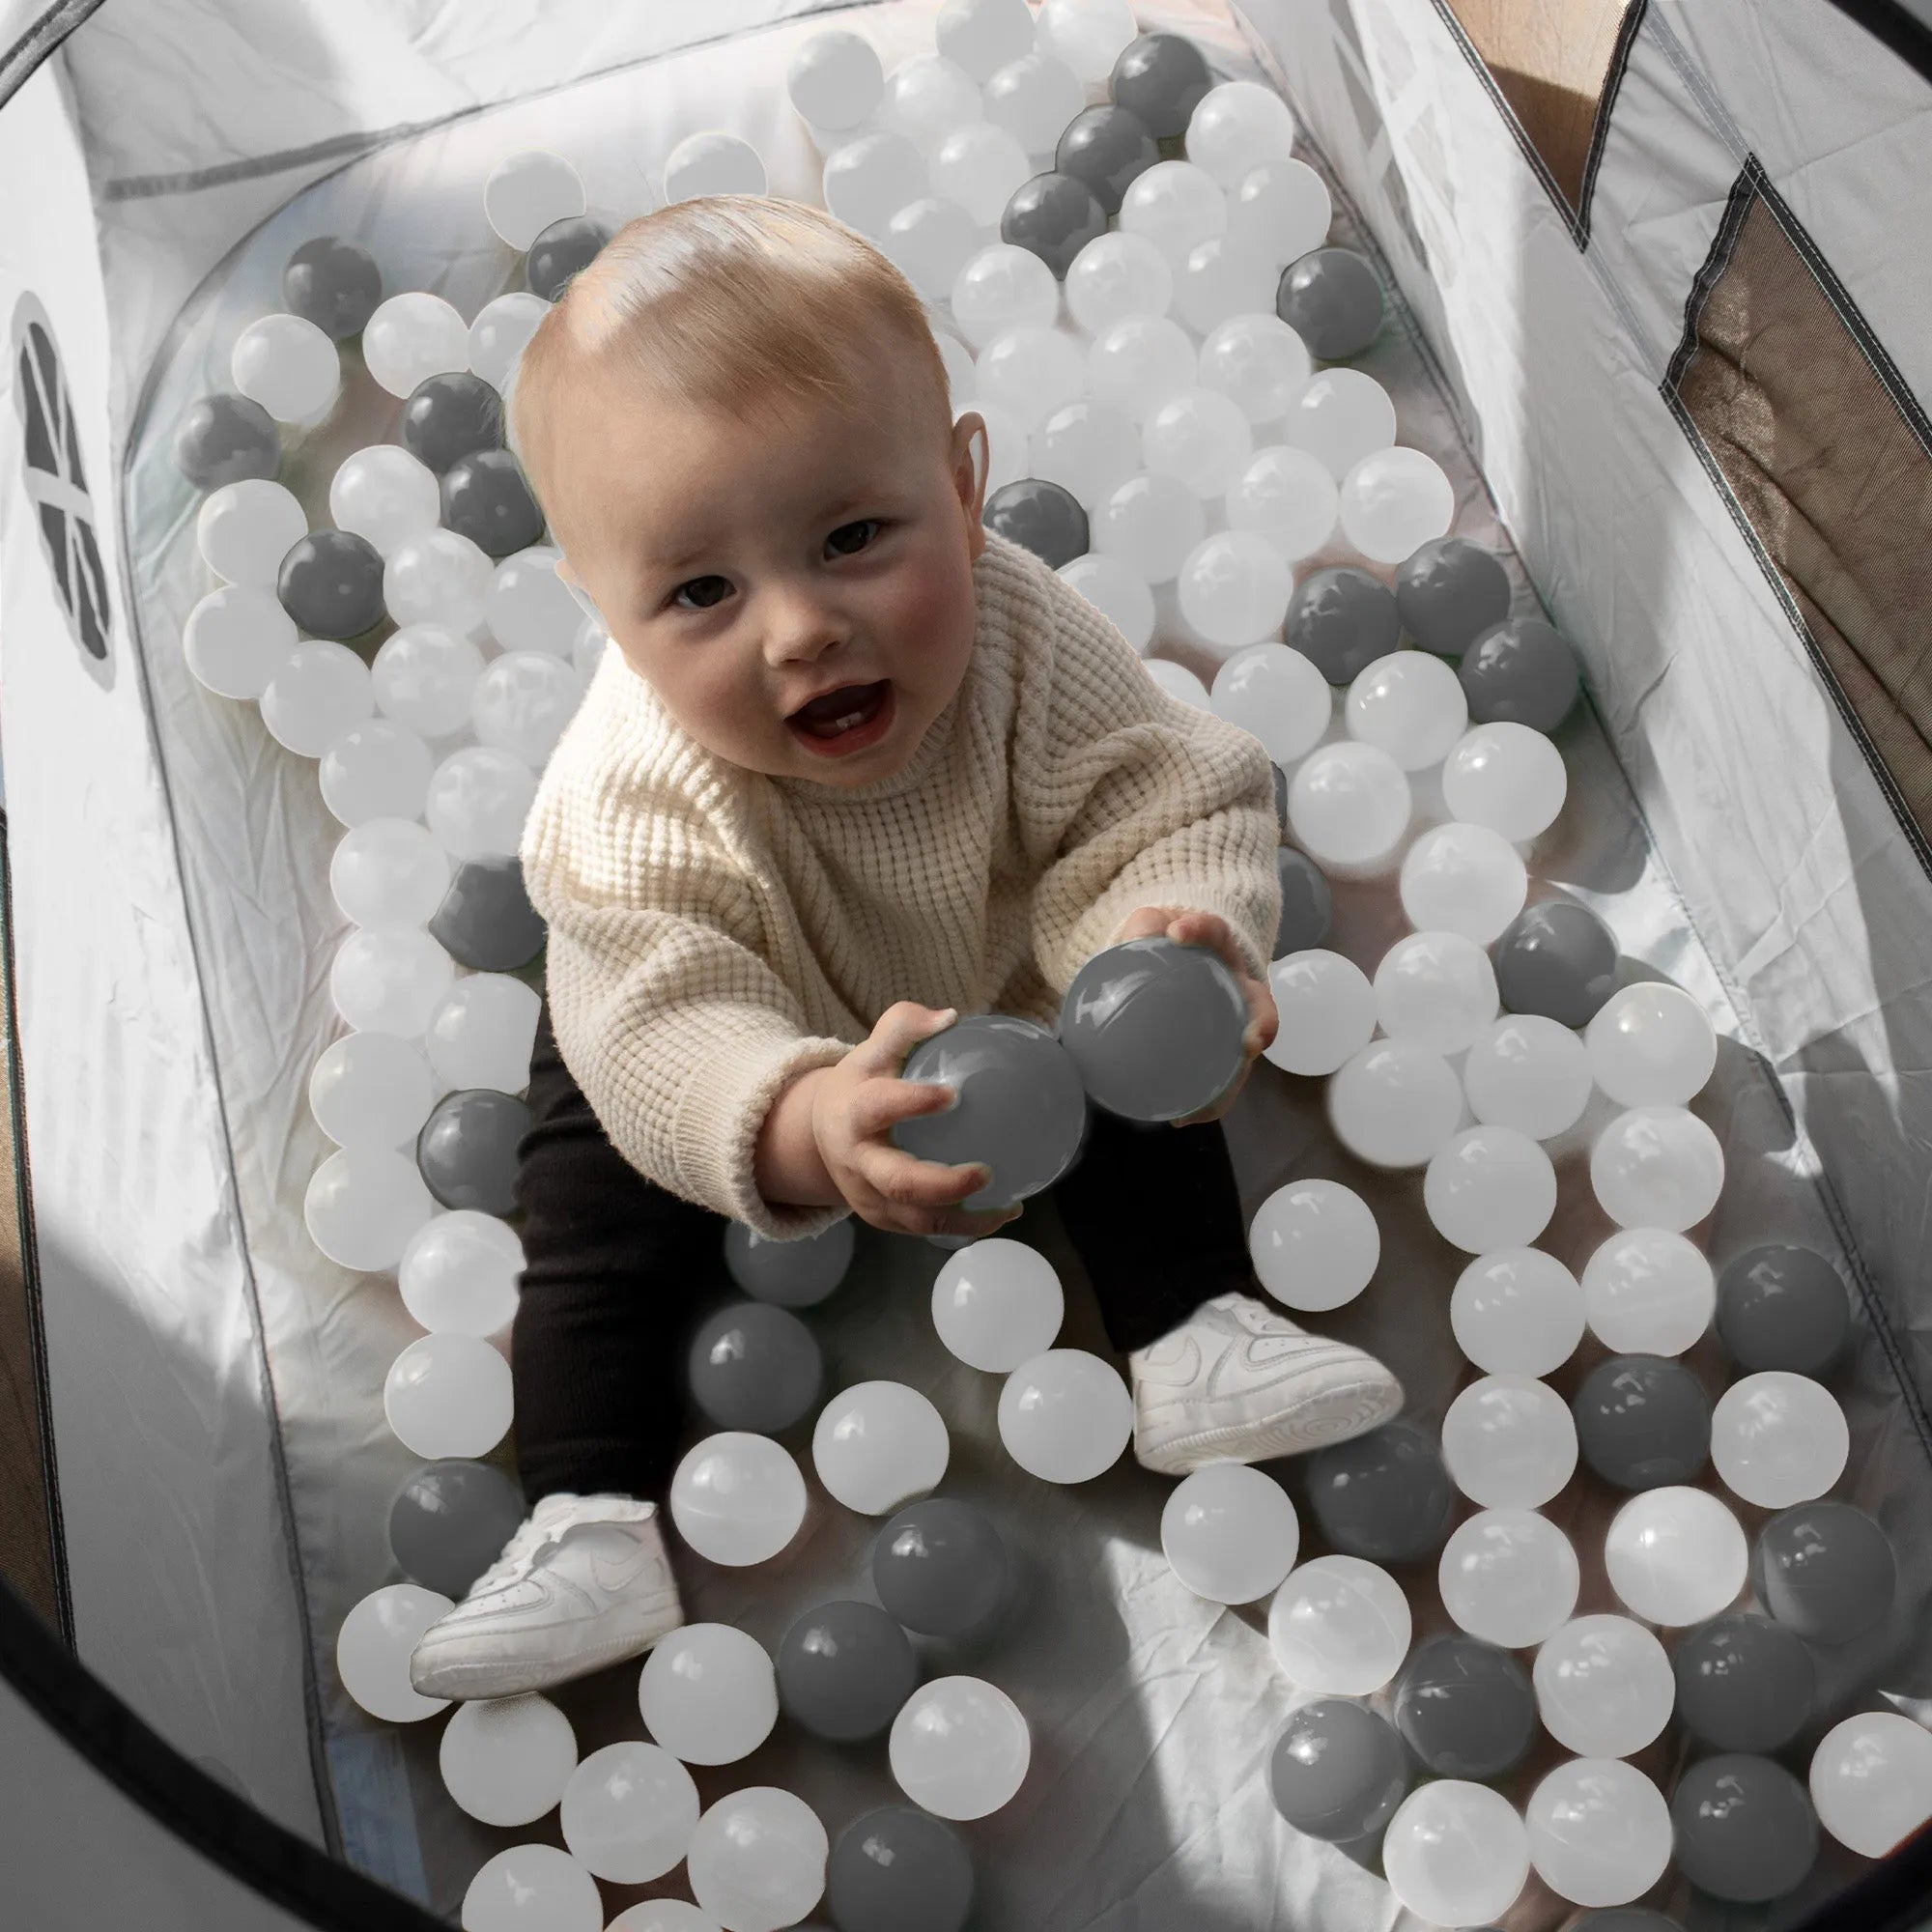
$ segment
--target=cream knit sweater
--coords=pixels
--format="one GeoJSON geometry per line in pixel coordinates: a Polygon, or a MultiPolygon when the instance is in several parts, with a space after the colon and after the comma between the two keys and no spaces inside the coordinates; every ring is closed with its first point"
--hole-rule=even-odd
{"type": "Polygon", "coordinates": [[[1228,921],[1257,979],[1265,979],[1281,909],[1272,769],[1255,735],[1162,691],[1119,629],[1034,554],[990,530],[975,571],[978,617],[974,649],[959,689],[898,774],[849,789],[751,772],[715,756],[686,734],[618,650],[609,648],[543,773],[519,851],[531,902],[548,923],[547,990],[558,1050],[618,1151],[652,1181],[776,1240],[815,1236],[852,1210],[767,1204],[754,1187],[754,1146],[768,1108],[795,1075],[838,1061],[895,1001],[1024,1017],[1053,1031],[1073,975],[1141,904],[1210,911],[1228,921]]]}

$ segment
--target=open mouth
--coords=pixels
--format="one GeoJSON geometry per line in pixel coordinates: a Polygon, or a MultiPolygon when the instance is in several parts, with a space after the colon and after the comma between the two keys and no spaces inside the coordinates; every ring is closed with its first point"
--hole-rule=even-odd
{"type": "Polygon", "coordinates": [[[890,679],[871,684],[842,687],[789,715],[786,722],[793,734],[814,746],[842,751],[857,748],[880,734],[890,720],[892,690],[890,679]]]}

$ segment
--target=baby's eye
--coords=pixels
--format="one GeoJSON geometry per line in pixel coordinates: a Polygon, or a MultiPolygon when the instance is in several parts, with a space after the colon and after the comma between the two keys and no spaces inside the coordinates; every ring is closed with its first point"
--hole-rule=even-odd
{"type": "MultiPolygon", "coordinates": [[[[828,544],[837,545],[839,538],[848,532],[870,526],[876,529],[884,527],[881,520],[874,518],[859,519],[838,527],[827,539],[828,544]]],[[[843,550],[841,554],[855,554],[852,550],[843,550]]]]}
{"type": "MultiPolygon", "coordinates": [[[[714,574],[688,581],[677,587],[672,594],[674,604],[683,592],[694,587],[717,583],[728,590],[728,583],[721,577],[714,574]]],[[[678,608],[700,610],[714,608],[719,598],[713,597],[693,605],[683,605],[678,608]]]]}

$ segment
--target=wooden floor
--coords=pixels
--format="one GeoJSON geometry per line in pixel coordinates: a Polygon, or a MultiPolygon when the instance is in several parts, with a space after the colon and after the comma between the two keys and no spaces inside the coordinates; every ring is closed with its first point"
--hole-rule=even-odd
{"type": "MultiPolygon", "coordinates": [[[[12,1094],[14,1086],[15,1056],[12,1015],[13,934],[0,931],[6,975],[0,985],[0,1069],[6,1077],[0,1087],[0,1577],[52,1627],[59,1630],[54,1556],[46,1501],[48,1493],[42,1449],[42,1421],[29,1297],[23,1264],[22,1205],[16,1194],[12,1094]]],[[[5,869],[5,819],[0,816],[0,879],[5,869]]]]}

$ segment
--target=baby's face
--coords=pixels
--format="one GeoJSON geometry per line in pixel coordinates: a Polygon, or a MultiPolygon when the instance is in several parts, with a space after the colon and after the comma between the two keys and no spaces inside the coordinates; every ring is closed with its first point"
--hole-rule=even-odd
{"type": "Polygon", "coordinates": [[[978,619],[972,565],[985,546],[972,439],[982,420],[968,414],[943,439],[910,358],[879,357],[868,370],[875,392],[893,406],[874,420],[835,406],[793,404],[785,414],[753,426],[654,395],[583,398],[569,460],[590,467],[579,483],[603,521],[592,554],[573,561],[628,663],[651,684],[679,725],[713,753],[742,768],[840,787],[882,780],[901,768],[963,680],[978,619]],[[881,719],[852,731],[853,747],[810,738],[789,716],[829,687],[888,684],[881,719]]]}

